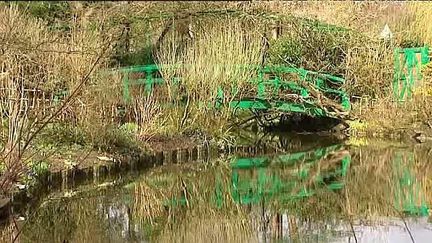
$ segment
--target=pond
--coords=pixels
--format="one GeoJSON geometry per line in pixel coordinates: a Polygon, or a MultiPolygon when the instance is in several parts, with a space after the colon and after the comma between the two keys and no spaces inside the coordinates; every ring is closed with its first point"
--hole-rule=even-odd
{"type": "Polygon", "coordinates": [[[429,208],[432,198],[432,170],[429,166],[432,158],[428,147],[376,141],[357,146],[326,137],[274,135],[240,140],[244,146],[213,158],[205,158],[184,163],[172,163],[154,167],[141,172],[117,175],[104,180],[95,180],[78,186],[53,190],[42,201],[23,203],[15,211],[17,220],[5,225],[2,233],[3,241],[7,242],[16,237],[16,242],[429,242],[432,237],[432,225],[429,219],[429,208]]]}

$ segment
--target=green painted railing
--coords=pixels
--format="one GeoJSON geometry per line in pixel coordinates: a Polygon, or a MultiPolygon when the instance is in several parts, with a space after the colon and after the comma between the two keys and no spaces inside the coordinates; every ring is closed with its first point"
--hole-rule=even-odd
{"type": "MultiPolygon", "coordinates": [[[[305,82],[311,87],[322,94],[336,97],[344,112],[348,112],[351,108],[349,97],[341,88],[344,83],[344,79],[342,78],[303,69],[283,66],[268,66],[264,67],[254,66],[242,66],[240,65],[236,68],[242,68],[256,72],[256,76],[249,81],[251,84],[255,85],[257,91],[255,95],[251,97],[243,97],[239,99],[231,101],[228,105],[234,109],[263,110],[267,110],[271,109],[283,112],[294,112],[305,113],[314,116],[332,116],[322,105],[318,105],[311,93],[311,89],[301,83],[305,82]],[[280,91],[288,91],[292,94],[296,94],[303,101],[299,102],[286,101],[277,96],[280,91]],[[282,77],[286,74],[297,74],[298,80],[286,80],[282,77]]],[[[118,69],[123,75],[123,94],[125,102],[129,102],[131,98],[130,86],[137,85],[144,85],[146,94],[153,92],[155,87],[165,84],[166,81],[160,76],[160,70],[167,69],[175,69],[181,66],[151,65],[135,66],[118,69]],[[133,74],[137,74],[142,77],[132,79],[133,74]]],[[[214,107],[219,109],[224,103],[224,93],[221,87],[218,90],[216,100],[214,107]]],[[[181,84],[181,78],[177,77],[173,80],[173,84],[181,84]]],[[[237,91],[234,89],[231,94],[235,96],[237,91]]]]}
{"type": "Polygon", "coordinates": [[[411,153],[406,153],[397,152],[393,161],[393,165],[395,169],[394,177],[397,178],[398,182],[395,186],[395,200],[394,204],[396,209],[402,212],[404,212],[410,215],[429,216],[429,208],[427,204],[425,195],[421,193],[420,183],[418,183],[417,179],[406,165],[408,165],[401,162],[404,158],[409,165],[413,165],[414,159],[414,155],[411,153]]]}
{"type": "Polygon", "coordinates": [[[423,66],[430,62],[429,53],[429,46],[413,48],[396,48],[394,52],[394,69],[393,90],[394,96],[397,101],[404,101],[412,97],[413,90],[416,85],[422,80],[422,66],[423,66]]]}

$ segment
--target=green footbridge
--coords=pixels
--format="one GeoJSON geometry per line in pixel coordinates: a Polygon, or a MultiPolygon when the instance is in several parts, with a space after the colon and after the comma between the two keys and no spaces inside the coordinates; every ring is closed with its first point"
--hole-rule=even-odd
{"type": "MultiPolygon", "coordinates": [[[[227,105],[234,110],[269,111],[274,111],[284,113],[301,113],[316,117],[332,117],[339,118],[348,114],[351,108],[349,97],[343,88],[345,80],[343,78],[298,68],[282,66],[266,66],[262,67],[254,66],[239,66],[235,68],[246,69],[254,74],[252,78],[247,81],[251,84],[254,94],[250,96],[244,96],[240,97],[238,90],[234,87],[229,95],[235,98],[228,102],[224,102],[226,94],[220,86],[215,94],[215,102],[210,105],[217,109],[222,106],[227,105]]],[[[137,86],[144,86],[144,91],[148,94],[152,94],[155,90],[163,88],[167,82],[161,76],[161,70],[178,68],[178,66],[156,65],[145,65],[143,66],[135,66],[118,69],[122,76],[124,101],[127,103],[133,99],[131,90],[137,86]]],[[[182,81],[182,77],[174,77],[169,83],[181,86],[182,81]]]]}
{"type": "MultiPolygon", "coordinates": [[[[233,86],[230,96],[236,98],[226,103],[223,97],[227,95],[220,86],[215,94],[216,101],[210,105],[216,108],[226,105],[235,110],[268,111],[274,111],[282,113],[301,113],[315,117],[325,117],[342,118],[346,117],[351,109],[350,99],[344,88],[345,84],[344,78],[300,68],[284,66],[244,66],[238,65],[237,69],[246,69],[254,74],[249,81],[255,94],[247,96],[240,96],[238,90],[233,86]]],[[[410,48],[396,48],[394,52],[394,66],[393,91],[396,101],[404,101],[411,98],[414,89],[422,85],[422,68],[430,62],[430,50],[429,46],[410,48]]],[[[194,68],[194,65],[154,65],[133,66],[117,69],[122,76],[123,90],[123,96],[126,103],[132,101],[132,89],[143,86],[146,94],[152,94],[155,90],[163,88],[167,83],[161,75],[162,70],[174,70],[178,68],[194,68]]],[[[170,83],[180,87],[182,83],[182,77],[173,77],[170,83]]],[[[181,93],[177,95],[186,95],[181,93]]]]}

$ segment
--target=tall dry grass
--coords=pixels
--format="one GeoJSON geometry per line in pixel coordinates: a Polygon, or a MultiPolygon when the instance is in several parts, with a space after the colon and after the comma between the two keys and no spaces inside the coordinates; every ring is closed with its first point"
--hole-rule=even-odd
{"type": "Polygon", "coordinates": [[[428,2],[413,2],[407,4],[407,13],[408,15],[406,20],[402,24],[404,28],[403,34],[406,35],[407,39],[411,39],[416,40],[425,44],[432,45],[432,29],[431,22],[432,18],[430,14],[432,10],[432,3],[428,2]]]}
{"type": "MultiPolygon", "coordinates": [[[[157,57],[158,62],[162,67],[162,76],[167,82],[169,90],[168,94],[171,100],[176,100],[173,96],[178,89],[186,94],[186,106],[179,118],[180,127],[198,120],[202,127],[209,127],[213,125],[226,125],[224,124],[212,124],[210,118],[212,113],[210,106],[215,104],[219,88],[224,92],[223,102],[227,103],[236,97],[240,97],[252,89],[248,82],[255,74],[254,70],[246,67],[251,66],[257,66],[261,63],[262,48],[261,37],[258,32],[251,29],[243,28],[244,24],[239,19],[231,18],[223,18],[212,21],[204,21],[194,34],[193,39],[182,41],[182,37],[175,31],[170,33],[163,42],[157,57]],[[181,77],[180,87],[176,86],[172,81],[174,77],[181,77]],[[237,94],[233,94],[234,88],[238,89],[237,94]],[[171,68],[176,65],[179,68],[171,68]]],[[[228,120],[230,115],[228,110],[218,114],[219,121],[228,120]]]]}

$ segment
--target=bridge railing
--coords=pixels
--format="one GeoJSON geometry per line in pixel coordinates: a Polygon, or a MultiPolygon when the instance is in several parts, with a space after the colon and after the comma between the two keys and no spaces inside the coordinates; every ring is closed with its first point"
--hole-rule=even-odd
{"type": "Polygon", "coordinates": [[[393,90],[394,96],[397,101],[403,101],[412,98],[413,89],[422,85],[422,67],[430,62],[431,58],[429,53],[430,49],[427,45],[423,47],[407,48],[396,48],[394,52],[394,67],[393,90]]]}
{"type": "MultiPolygon", "coordinates": [[[[348,95],[341,88],[345,81],[343,78],[299,68],[280,66],[267,66],[263,67],[248,65],[238,65],[238,69],[245,69],[254,73],[254,77],[250,79],[249,83],[253,85],[255,90],[250,97],[240,97],[229,104],[230,107],[238,109],[275,109],[284,112],[298,112],[311,114],[315,116],[329,116],[329,112],[325,110],[325,107],[319,107],[321,102],[315,100],[322,95],[335,102],[337,108],[343,112],[349,111],[351,107],[348,95]],[[290,101],[285,100],[280,97],[282,93],[290,99],[290,101]],[[300,104],[291,99],[301,100],[300,104]]],[[[193,65],[147,65],[143,66],[134,66],[119,69],[123,76],[123,95],[126,102],[131,100],[130,86],[137,85],[144,85],[144,89],[147,94],[152,93],[155,87],[163,85],[167,82],[163,77],[162,73],[164,69],[175,70],[179,68],[184,68],[193,67],[193,65]]],[[[219,86],[217,94],[215,106],[217,108],[224,104],[224,96],[228,94],[223,92],[223,88],[219,86]]],[[[181,77],[173,77],[172,83],[177,84],[181,84],[181,77]]],[[[235,86],[230,95],[236,97],[236,91],[235,86]]]]}

